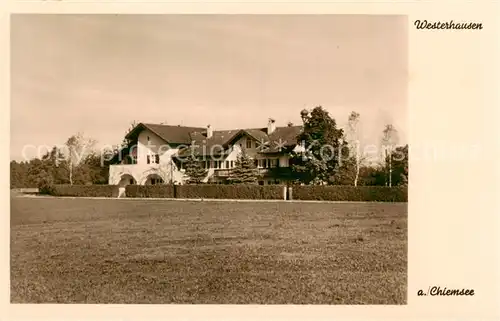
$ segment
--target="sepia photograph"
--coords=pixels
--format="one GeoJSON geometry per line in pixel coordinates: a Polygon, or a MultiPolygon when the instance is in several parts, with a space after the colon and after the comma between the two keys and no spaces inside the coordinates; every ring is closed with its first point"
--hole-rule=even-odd
{"type": "Polygon", "coordinates": [[[409,82],[408,17],[404,15],[349,14],[14,14],[10,18],[10,303],[152,304],[408,305],[408,209],[409,161],[408,92],[409,82]]]}

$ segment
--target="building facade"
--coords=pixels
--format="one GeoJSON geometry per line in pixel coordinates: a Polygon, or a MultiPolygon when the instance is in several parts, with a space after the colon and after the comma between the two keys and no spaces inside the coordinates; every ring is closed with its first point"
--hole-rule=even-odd
{"type": "Polygon", "coordinates": [[[205,128],[140,123],[127,134],[126,139],[130,142],[129,146],[121,151],[109,171],[109,184],[124,186],[130,184],[150,185],[168,183],[183,184],[188,178],[185,173],[184,163],[187,157],[194,156],[206,170],[207,174],[203,181],[207,183],[227,183],[239,155],[243,151],[253,160],[258,172],[258,181],[260,185],[281,184],[290,179],[290,157],[292,152],[298,150],[297,137],[303,127],[290,125],[283,127],[276,127],[274,119],[270,119],[267,126],[263,128],[240,129],[217,131],[212,129],[210,125],[205,128]]]}

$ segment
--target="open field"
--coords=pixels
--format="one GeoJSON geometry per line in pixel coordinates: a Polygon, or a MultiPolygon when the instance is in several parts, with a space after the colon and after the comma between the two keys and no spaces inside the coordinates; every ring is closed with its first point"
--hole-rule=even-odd
{"type": "Polygon", "coordinates": [[[11,302],[16,303],[146,303],[317,304],[405,304],[407,284],[407,203],[348,203],[342,204],[263,202],[200,202],[152,200],[27,198],[11,197],[11,302]]]}

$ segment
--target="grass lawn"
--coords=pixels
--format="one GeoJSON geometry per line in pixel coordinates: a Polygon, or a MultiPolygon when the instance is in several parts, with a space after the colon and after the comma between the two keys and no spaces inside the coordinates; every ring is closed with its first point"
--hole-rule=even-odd
{"type": "Polygon", "coordinates": [[[407,203],[348,203],[344,204],[265,202],[201,202],[111,199],[107,200],[11,197],[11,303],[111,303],[284,304],[406,304],[407,282],[407,203]]]}

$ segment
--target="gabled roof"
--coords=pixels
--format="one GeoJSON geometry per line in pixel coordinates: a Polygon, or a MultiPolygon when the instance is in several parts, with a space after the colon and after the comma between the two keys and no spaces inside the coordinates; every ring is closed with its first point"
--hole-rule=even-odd
{"type": "Polygon", "coordinates": [[[285,127],[277,127],[275,131],[270,135],[269,134],[269,139],[271,143],[268,150],[264,151],[266,153],[274,153],[279,152],[280,146],[287,147],[295,147],[297,144],[297,136],[301,133],[303,126],[287,126],[285,127]]]}
{"type": "Polygon", "coordinates": [[[177,126],[157,124],[144,123],[140,123],[133,129],[127,134],[126,138],[131,139],[137,137],[139,133],[145,129],[148,129],[164,140],[168,143],[173,144],[191,144],[191,133],[198,131],[204,131],[204,128],[196,127],[177,126]]]}
{"type": "Polygon", "coordinates": [[[220,152],[228,153],[230,145],[242,137],[247,136],[251,137],[267,148],[261,148],[260,153],[277,153],[285,151],[297,144],[297,135],[302,131],[302,126],[289,126],[285,127],[277,127],[271,135],[267,135],[267,128],[259,128],[235,130],[214,131],[211,138],[206,138],[206,132],[195,132],[190,135],[195,146],[189,148],[180,153],[180,156],[185,156],[193,152],[197,155],[203,156],[222,153],[220,152]]]}
{"type": "Polygon", "coordinates": [[[206,128],[197,127],[177,126],[146,123],[140,123],[126,135],[126,139],[136,139],[141,131],[148,129],[169,144],[176,144],[191,145],[193,142],[195,146],[187,149],[180,153],[181,156],[186,155],[193,151],[198,155],[210,155],[230,152],[229,147],[236,141],[242,137],[247,136],[251,137],[267,148],[261,148],[260,153],[279,153],[294,147],[297,143],[297,136],[302,131],[302,126],[294,126],[276,127],[274,132],[269,135],[267,133],[267,128],[254,128],[213,131],[212,137],[206,138],[206,128]]]}

